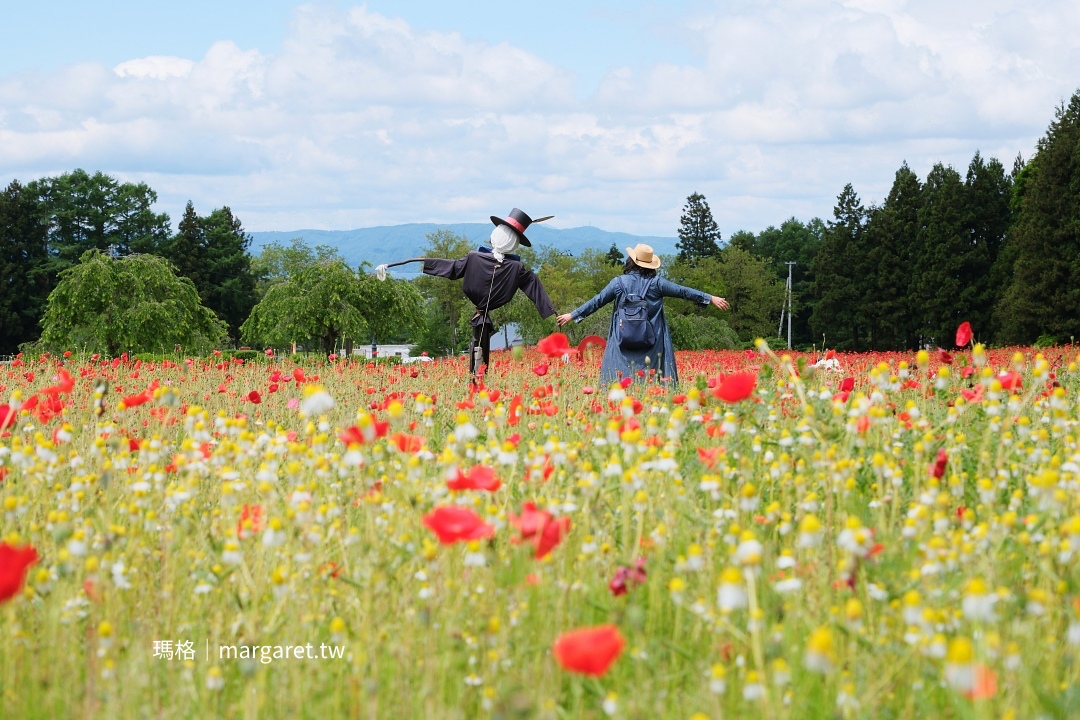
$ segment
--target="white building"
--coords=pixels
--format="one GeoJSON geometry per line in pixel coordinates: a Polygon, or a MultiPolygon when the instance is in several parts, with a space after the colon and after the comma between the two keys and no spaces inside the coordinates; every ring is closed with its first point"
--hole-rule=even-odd
{"type": "MultiPolygon", "coordinates": [[[[410,357],[411,350],[415,346],[411,344],[396,345],[390,344],[385,344],[376,346],[377,357],[400,357],[404,360],[410,357]]],[[[372,359],[372,348],[370,344],[354,346],[353,353],[354,356],[361,356],[368,359],[372,359]]]]}

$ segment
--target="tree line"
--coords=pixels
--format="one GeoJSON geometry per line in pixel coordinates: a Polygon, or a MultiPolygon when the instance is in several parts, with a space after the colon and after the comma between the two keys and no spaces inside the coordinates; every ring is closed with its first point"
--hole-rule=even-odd
{"type": "MultiPolygon", "coordinates": [[[[677,348],[736,347],[781,334],[780,320],[789,271],[792,279],[794,345],[864,350],[945,345],[958,323],[970,320],[982,342],[1000,344],[1070,342],[1080,334],[1080,90],[1060,106],[1029,161],[1018,156],[1008,171],[999,160],[976,153],[964,173],[938,162],[922,179],[904,162],[896,172],[889,194],[878,204],[864,205],[851,183],[842,188],[830,220],[792,218],[757,233],[737,230],[725,242],[704,196],[694,192],[687,199],[678,230],[678,254],[661,269],[670,280],[728,298],[732,312],[719,316],[678,300],[668,304],[669,322],[677,348]]],[[[10,185],[0,194],[0,332],[0,353],[11,354],[20,348],[172,351],[177,345],[191,351],[240,344],[336,349],[354,342],[409,342],[432,354],[458,352],[467,346],[469,308],[458,283],[424,277],[378,283],[367,264],[351,269],[334,247],[309,247],[300,239],[250,252],[251,238],[227,205],[200,216],[189,201],[174,233],[168,215],[154,212],[157,194],[144,183],[123,183],[103,173],[74,172],[10,185]]],[[[624,249],[614,246],[573,256],[552,247],[522,248],[524,258],[539,274],[557,308],[568,311],[593,295],[623,269],[624,249]]],[[[521,295],[495,315],[504,328],[514,324],[528,343],[552,331],[521,295]]],[[[440,230],[428,236],[426,255],[457,258],[475,247],[465,238],[440,230]]],[[[570,330],[572,335],[606,334],[609,317],[600,313],[570,330]]]]}

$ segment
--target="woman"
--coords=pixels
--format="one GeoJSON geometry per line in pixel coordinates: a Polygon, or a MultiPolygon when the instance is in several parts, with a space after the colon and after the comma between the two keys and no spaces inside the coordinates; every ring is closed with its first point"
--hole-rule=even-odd
{"type": "Polygon", "coordinates": [[[628,256],[622,276],[614,278],[601,292],[572,312],[557,316],[560,327],[572,321],[579,322],[610,302],[615,303],[607,345],[603,359],[600,379],[603,384],[612,383],[639,370],[655,371],[657,378],[670,380],[673,384],[677,382],[677,371],[672,344],[663,309],[663,297],[674,297],[706,305],[711,304],[724,311],[729,307],[725,299],[675,284],[656,276],[662,262],[649,245],[639,244],[634,249],[627,248],[628,256]],[[631,317],[639,304],[644,307],[648,325],[644,333],[638,328],[626,330],[632,323],[631,317]]]}

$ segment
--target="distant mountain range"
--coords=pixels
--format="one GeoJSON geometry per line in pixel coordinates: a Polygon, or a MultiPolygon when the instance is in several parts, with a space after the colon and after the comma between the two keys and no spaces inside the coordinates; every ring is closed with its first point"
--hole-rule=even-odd
{"type": "MultiPolygon", "coordinates": [[[[348,263],[354,267],[365,261],[375,265],[421,256],[427,241],[427,235],[438,230],[446,230],[467,238],[479,246],[487,240],[493,226],[489,223],[465,223],[451,224],[415,223],[338,231],[309,230],[252,232],[252,253],[257,253],[262,246],[276,242],[286,245],[294,238],[300,237],[310,246],[327,245],[337,248],[348,263]]],[[[526,232],[534,247],[549,246],[577,255],[589,247],[604,253],[614,244],[622,251],[639,243],[650,244],[660,256],[674,256],[677,237],[640,236],[618,232],[610,232],[589,226],[565,229],[559,229],[541,225],[531,225],[526,232]]]]}

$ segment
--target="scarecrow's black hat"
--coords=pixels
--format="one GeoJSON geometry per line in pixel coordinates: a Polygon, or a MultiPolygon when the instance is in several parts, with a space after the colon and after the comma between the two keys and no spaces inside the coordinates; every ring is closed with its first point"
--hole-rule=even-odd
{"type": "Polygon", "coordinates": [[[505,220],[496,216],[489,216],[494,225],[506,225],[517,232],[521,238],[520,244],[531,248],[531,243],[524,234],[529,225],[535,222],[542,222],[555,216],[548,216],[534,220],[530,218],[527,214],[517,208],[513,208],[505,220]]]}

